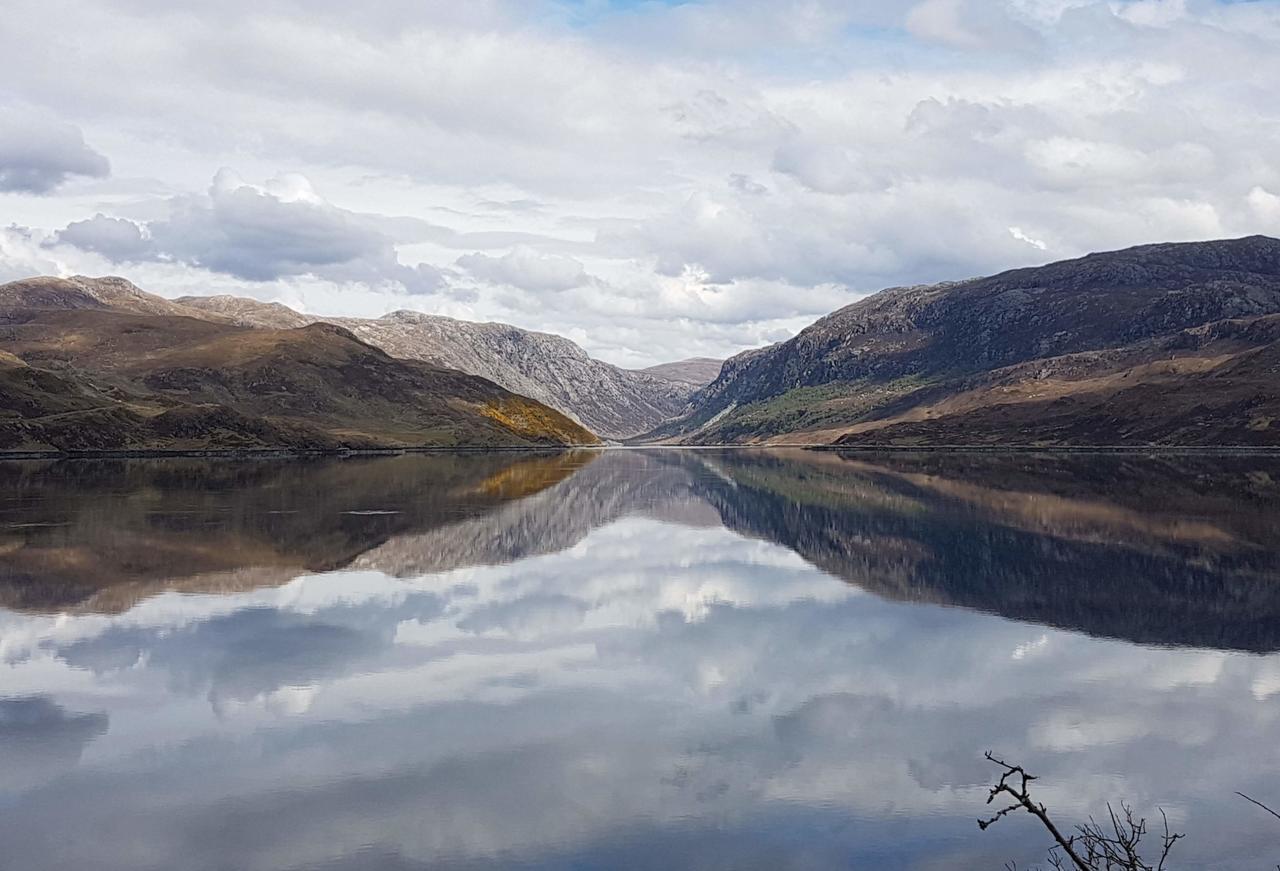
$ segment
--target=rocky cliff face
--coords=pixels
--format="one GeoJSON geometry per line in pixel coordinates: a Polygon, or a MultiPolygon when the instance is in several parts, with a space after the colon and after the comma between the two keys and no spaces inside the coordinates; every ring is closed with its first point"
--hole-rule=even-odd
{"type": "Polygon", "coordinates": [[[649,372],[626,370],[591,358],[581,347],[562,337],[495,323],[478,323],[408,311],[398,311],[376,319],[332,318],[303,315],[278,304],[269,304],[233,297],[184,297],[179,303],[238,323],[262,327],[293,327],[318,320],[339,324],[370,344],[398,358],[418,360],[484,377],[511,391],[533,398],[566,414],[604,438],[623,439],[645,432],[682,412],[691,393],[700,385],[687,374],[675,379],[649,372]]]}
{"type": "Polygon", "coordinates": [[[1280,390],[1267,387],[1266,357],[1242,359],[1223,369],[1228,357],[1256,352],[1275,339],[1259,320],[1280,313],[1280,239],[1253,237],[1238,240],[1146,246],[961,282],[882,291],[821,319],[789,341],[730,358],[717,379],[693,397],[691,413],[679,423],[657,430],[655,437],[715,442],[754,441],[801,433],[799,441],[976,442],[1117,443],[1142,437],[1127,426],[1169,413],[1159,399],[1177,389],[1187,394],[1178,411],[1190,413],[1208,399],[1219,404],[1207,414],[1147,434],[1154,441],[1209,443],[1226,439],[1271,443],[1280,439],[1280,430],[1265,422],[1280,403],[1280,390]],[[1033,425],[1053,402],[1079,403],[1058,428],[1034,430],[1033,425]],[[1129,403],[1113,401],[1118,390],[1151,384],[1145,394],[1131,394],[1129,403]]]}

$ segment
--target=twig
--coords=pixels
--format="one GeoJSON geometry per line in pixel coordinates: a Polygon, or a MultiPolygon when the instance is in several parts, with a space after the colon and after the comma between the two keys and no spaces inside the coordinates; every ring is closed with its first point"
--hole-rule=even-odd
{"type": "Polygon", "coordinates": [[[1280,813],[1257,800],[1241,792],[1236,792],[1237,795],[1252,803],[1278,819],[1280,819],[1280,813]]]}

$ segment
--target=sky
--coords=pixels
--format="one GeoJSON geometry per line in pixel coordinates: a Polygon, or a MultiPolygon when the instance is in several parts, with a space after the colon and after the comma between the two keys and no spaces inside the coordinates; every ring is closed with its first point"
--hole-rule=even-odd
{"type": "Polygon", "coordinates": [[[0,49],[6,59],[0,104],[0,281],[38,274],[119,274],[160,295],[235,293],[326,315],[372,316],[403,308],[560,333],[608,362],[636,367],[691,356],[722,356],[787,338],[816,318],[883,287],[957,279],[1142,243],[1280,233],[1280,0],[1226,3],[1219,0],[667,0],[219,0],[5,0],[0,49]]]}

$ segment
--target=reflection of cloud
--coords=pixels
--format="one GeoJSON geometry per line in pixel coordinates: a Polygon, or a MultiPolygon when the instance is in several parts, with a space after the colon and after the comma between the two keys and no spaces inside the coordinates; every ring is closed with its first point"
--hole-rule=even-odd
{"type": "Polygon", "coordinates": [[[107,731],[108,717],[101,713],[72,714],[45,695],[16,698],[0,698],[0,793],[28,788],[48,781],[57,775],[74,768],[85,748],[90,742],[107,731]]]}
{"type": "Polygon", "coordinates": [[[1026,658],[1043,650],[1049,645],[1049,638],[1047,634],[1042,634],[1040,637],[1034,640],[1021,643],[1016,646],[1011,654],[1013,659],[1018,660],[1026,658]]]}
{"type": "Polygon", "coordinates": [[[460,629],[481,633],[497,630],[516,636],[536,637],[572,629],[579,625],[588,609],[587,604],[573,598],[561,595],[532,595],[511,602],[482,606],[457,623],[460,629]]]}
{"type": "MultiPolygon", "coordinates": [[[[16,845],[15,863],[104,868],[417,868],[541,866],[784,867],[876,866],[892,855],[912,867],[991,867],[1041,857],[1039,836],[1016,826],[981,837],[972,827],[989,775],[981,751],[993,748],[1042,774],[1042,797],[1067,820],[1123,796],[1144,811],[1161,804],[1198,827],[1180,858],[1191,868],[1226,850],[1247,851],[1250,824],[1223,803],[1234,789],[1253,790],[1271,778],[1254,756],[1280,730],[1277,657],[1139,647],[951,608],[894,602],[864,594],[804,562],[790,549],[718,528],[686,528],[628,515],[635,505],[658,505],[671,488],[608,487],[576,493],[576,518],[495,513],[502,539],[483,550],[484,524],[459,522],[459,568],[397,579],[375,564],[229,596],[160,597],[118,615],[3,616],[5,637],[21,638],[24,655],[6,663],[5,681],[45,684],[54,698],[86,693],[110,713],[113,729],[94,743],[94,766],[20,783],[0,822],[0,841],[16,845]],[[525,557],[510,564],[482,565],[481,550],[525,557]],[[532,556],[542,534],[567,549],[532,556]],[[135,798],[139,812],[121,816],[121,795],[135,798]]],[[[855,542],[848,512],[805,526],[803,544],[852,542],[845,559],[875,551],[875,526],[855,542]]],[[[989,545],[1006,541],[970,515],[956,552],[985,572],[1010,565],[989,545]]],[[[405,553],[394,540],[375,553],[397,569],[442,557],[429,547],[444,536],[416,536],[405,553]]],[[[797,501],[780,501],[776,518],[745,483],[723,497],[758,520],[800,517],[797,501]]],[[[930,501],[859,503],[865,515],[911,507],[918,527],[930,501]]],[[[1069,541],[1026,538],[1062,554],[1069,541]]]]}
{"type": "MultiPolygon", "coordinates": [[[[273,695],[287,687],[305,687],[321,678],[339,676],[392,646],[396,624],[389,622],[397,613],[395,608],[369,610],[338,605],[314,616],[279,608],[258,606],[213,616],[176,629],[126,624],[110,628],[95,637],[78,640],[62,646],[52,645],[58,657],[74,669],[89,669],[102,676],[145,660],[147,672],[167,675],[170,690],[181,693],[207,692],[215,707],[261,699],[284,699],[273,695]]],[[[430,595],[416,595],[407,605],[409,614],[431,617],[440,603],[430,595]]]]}

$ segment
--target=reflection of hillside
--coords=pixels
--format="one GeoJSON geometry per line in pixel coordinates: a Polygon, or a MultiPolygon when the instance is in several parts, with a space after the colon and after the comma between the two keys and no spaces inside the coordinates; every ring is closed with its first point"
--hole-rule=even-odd
{"type": "Polygon", "coordinates": [[[936,457],[842,458],[833,454],[744,452],[718,454],[713,461],[735,486],[712,487],[707,493],[730,528],[785,545],[828,572],[886,597],[964,606],[1024,620],[1149,643],[1193,645],[1264,651],[1280,649],[1280,523],[1276,519],[1280,462],[1265,459],[1137,460],[1122,458],[936,457]]]}
{"type": "Polygon", "coordinates": [[[1261,458],[1170,458],[920,455],[879,456],[762,450],[710,452],[622,451],[539,454],[434,455],[287,463],[131,462],[0,466],[4,495],[0,508],[0,603],[17,608],[119,610],[160,591],[229,592],[284,582],[304,572],[360,567],[402,577],[512,561],[571,548],[596,528],[634,514],[683,525],[717,525],[785,546],[836,577],[888,598],[963,606],[1013,618],[1142,642],[1258,650],[1280,650],[1280,460],[1261,458]]]}
{"type": "Polygon", "coordinates": [[[557,454],[440,454],[298,462],[238,462],[162,461],[0,465],[4,497],[0,515],[0,603],[14,608],[119,610],[148,595],[163,591],[227,592],[286,582],[301,573],[339,568],[387,540],[487,513],[514,499],[553,485],[594,460],[596,453],[576,452],[557,454]]]}

